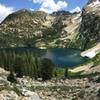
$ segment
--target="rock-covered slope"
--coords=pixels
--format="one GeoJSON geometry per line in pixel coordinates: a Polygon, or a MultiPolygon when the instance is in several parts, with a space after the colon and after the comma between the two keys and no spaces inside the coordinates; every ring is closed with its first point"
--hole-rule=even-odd
{"type": "Polygon", "coordinates": [[[100,42],[100,0],[89,0],[88,4],[83,8],[82,15],[82,20],[80,28],[79,33],[78,41],[77,41],[81,47],[81,48],[86,49],[92,47],[98,43],[100,42]]]}
{"type": "Polygon", "coordinates": [[[85,72],[83,73],[84,77],[83,78],[79,78],[65,79],[64,80],[59,78],[55,78],[49,81],[37,81],[32,78],[27,77],[29,76],[25,76],[22,78],[17,78],[17,84],[9,82],[7,79],[7,77],[9,74],[9,72],[4,70],[5,69],[0,68],[0,100],[100,100],[100,66],[96,66],[86,71],[90,74],[89,75],[86,73],[85,72]],[[91,74],[92,72],[92,76],[91,74]]]}
{"type": "MultiPolygon", "coordinates": [[[[40,98],[37,93],[30,91],[28,87],[26,90],[26,86],[25,88],[23,84],[22,83],[24,82],[17,82],[17,84],[9,82],[7,79],[7,75],[8,76],[10,72],[7,71],[1,68],[0,69],[0,100],[40,100],[40,98]]],[[[26,80],[23,81],[26,82],[26,80]]]]}
{"type": "Polygon", "coordinates": [[[76,36],[79,25],[79,24],[81,20],[80,14],[77,13],[73,14],[66,12],[62,11],[58,12],[56,12],[52,14],[51,15],[44,12],[36,11],[34,12],[26,10],[21,10],[19,11],[14,13],[10,15],[1,23],[0,28],[0,47],[4,47],[27,46],[45,47],[63,47],[68,46],[68,45],[72,40],[74,36],[76,36]]]}

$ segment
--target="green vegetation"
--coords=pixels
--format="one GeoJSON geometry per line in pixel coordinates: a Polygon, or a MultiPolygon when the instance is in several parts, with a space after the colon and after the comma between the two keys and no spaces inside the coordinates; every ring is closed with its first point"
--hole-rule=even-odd
{"type": "Polygon", "coordinates": [[[15,85],[17,84],[14,84],[12,90],[16,92],[18,96],[19,94],[19,96],[22,95],[22,91],[15,85]]]}
{"type": "Polygon", "coordinates": [[[100,87],[97,92],[97,95],[100,99],[100,87]]]}
{"type": "Polygon", "coordinates": [[[43,80],[47,80],[52,78],[53,74],[53,71],[54,67],[52,66],[54,66],[52,62],[51,61],[51,60],[45,58],[45,59],[42,60],[41,69],[41,75],[43,80]]]}
{"type": "Polygon", "coordinates": [[[13,66],[17,77],[23,77],[23,72],[21,71],[23,71],[22,67],[24,62],[23,63],[23,58],[22,60],[20,56],[17,56],[16,58],[13,66]]]}
{"type": "Polygon", "coordinates": [[[8,76],[8,80],[13,82],[14,78],[15,80],[14,76],[12,72],[15,72],[16,76],[16,77],[20,77],[20,78],[24,76],[29,76],[36,79],[38,78],[42,78],[43,80],[47,80],[52,78],[53,77],[53,73],[54,65],[51,60],[47,59],[41,59],[38,57],[36,56],[38,55],[31,53],[33,52],[26,51],[28,52],[22,52],[24,53],[20,54],[13,52],[7,52],[4,51],[0,52],[0,66],[5,69],[11,71],[10,75],[8,76]],[[12,77],[12,81],[11,79],[12,77]]]}
{"type": "Polygon", "coordinates": [[[94,62],[94,66],[99,65],[100,63],[100,53],[96,55],[92,60],[94,62]]]}
{"type": "Polygon", "coordinates": [[[81,76],[81,73],[84,71],[74,72],[68,71],[68,76],[70,77],[74,77],[81,76]]]}
{"type": "Polygon", "coordinates": [[[53,73],[54,77],[58,78],[59,77],[64,77],[65,70],[66,69],[62,68],[55,67],[53,73]]]}
{"type": "Polygon", "coordinates": [[[65,71],[65,77],[68,77],[68,68],[66,68],[65,71]]]}
{"type": "Polygon", "coordinates": [[[96,80],[97,83],[100,83],[100,75],[96,80]]]}
{"type": "Polygon", "coordinates": [[[7,78],[7,80],[13,83],[17,83],[17,81],[16,77],[15,77],[13,72],[10,72],[10,73],[7,78]]]}
{"type": "Polygon", "coordinates": [[[86,78],[92,79],[90,78],[94,76],[100,75],[100,72],[94,72],[96,73],[84,74],[82,75],[79,73],[74,74],[73,76],[69,75],[71,79],[72,78],[74,79],[77,78],[75,79],[79,78],[77,79],[86,78]]]}

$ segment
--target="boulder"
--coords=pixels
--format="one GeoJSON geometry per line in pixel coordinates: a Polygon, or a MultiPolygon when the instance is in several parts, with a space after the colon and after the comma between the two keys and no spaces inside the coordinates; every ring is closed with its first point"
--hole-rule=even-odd
{"type": "Polygon", "coordinates": [[[23,95],[24,96],[28,98],[28,100],[40,100],[40,98],[37,93],[27,90],[23,89],[22,93],[23,95]]]}

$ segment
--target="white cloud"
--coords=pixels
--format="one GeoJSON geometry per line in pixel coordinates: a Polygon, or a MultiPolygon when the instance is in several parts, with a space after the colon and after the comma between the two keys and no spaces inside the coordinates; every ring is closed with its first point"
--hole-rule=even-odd
{"type": "Polygon", "coordinates": [[[69,12],[73,13],[76,12],[81,12],[80,6],[79,8],[78,6],[69,12]]]}
{"type": "Polygon", "coordinates": [[[14,9],[11,7],[7,7],[4,5],[0,4],[0,22],[2,22],[5,18],[6,17],[13,12],[14,12],[14,9]]]}
{"type": "Polygon", "coordinates": [[[33,0],[33,3],[41,3],[45,0],[33,0]]]}
{"type": "Polygon", "coordinates": [[[57,4],[60,8],[60,9],[63,8],[67,7],[68,4],[64,1],[58,1],[57,4]]]}
{"type": "Polygon", "coordinates": [[[33,0],[33,3],[37,3],[41,4],[40,9],[38,10],[43,11],[44,11],[48,13],[52,13],[53,11],[57,11],[67,7],[68,3],[67,5],[67,2],[59,0],[56,4],[54,0],[33,0]]]}
{"type": "Polygon", "coordinates": [[[32,8],[29,9],[32,11],[34,11],[34,9],[32,8]]]}

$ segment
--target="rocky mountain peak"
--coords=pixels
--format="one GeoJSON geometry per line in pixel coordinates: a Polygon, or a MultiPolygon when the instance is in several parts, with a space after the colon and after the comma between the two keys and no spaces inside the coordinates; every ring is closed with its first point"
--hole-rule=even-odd
{"type": "Polygon", "coordinates": [[[100,0],[89,0],[88,3],[88,4],[96,2],[99,2],[100,0]]]}
{"type": "Polygon", "coordinates": [[[11,21],[15,22],[20,20],[23,21],[25,21],[23,20],[27,21],[31,20],[37,17],[38,19],[38,17],[43,18],[41,17],[46,17],[47,13],[46,13],[42,11],[33,11],[25,9],[20,9],[22,10],[19,10],[7,16],[5,19],[2,23],[3,24],[7,22],[11,22],[9,21],[13,22],[11,21]]]}
{"type": "Polygon", "coordinates": [[[100,0],[89,0],[89,1],[85,7],[86,10],[89,11],[87,10],[92,11],[100,11],[100,0]]]}
{"type": "Polygon", "coordinates": [[[68,11],[60,10],[62,11],[57,11],[52,13],[51,15],[57,16],[62,15],[70,15],[72,14],[68,11]]]}

